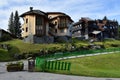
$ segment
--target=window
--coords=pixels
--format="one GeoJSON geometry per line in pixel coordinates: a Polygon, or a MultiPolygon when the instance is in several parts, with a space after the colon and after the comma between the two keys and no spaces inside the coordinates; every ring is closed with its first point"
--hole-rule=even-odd
{"type": "Polygon", "coordinates": [[[49,16],[49,19],[52,19],[52,16],[49,16]]]}
{"type": "Polygon", "coordinates": [[[28,23],[28,18],[26,18],[26,23],[28,23]]]}
{"type": "Polygon", "coordinates": [[[43,21],[41,16],[36,16],[36,25],[42,25],[43,21]]]}
{"type": "Polygon", "coordinates": [[[22,28],[22,31],[24,31],[24,28],[22,28]]]}
{"type": "Polygon", "coordinates": [[[60,21],[60,26],[62,27],[66,27],[67,26],[67,22],[66,18],[61,18],[60,21]]]}
{"type": "Polygon", "coordinates": [[[55,29],[55,33],[57,33],[57,29],[55,29]]]}
{"type": "Polygon", "coordinates": [[[55,20],[55,25],[57,25],[57,22],[55,20]]]}
{"type": "Polygon", "coordinates": [[[28,32],[28,27],[26,27],[26,32],[28,32]]]}
{"type": "Polygon", "coordinates": [[[64,33],[64,29],[61,29],[60,32],[63,33],[64,33]]]}

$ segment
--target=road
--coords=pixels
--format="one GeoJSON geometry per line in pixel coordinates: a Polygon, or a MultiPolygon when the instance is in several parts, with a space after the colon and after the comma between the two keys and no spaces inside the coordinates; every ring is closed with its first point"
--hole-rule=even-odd
{"type": "Polygon", "coordinates": [[[37,72],[29,72],[27,71],[28,67],[27,69],[28,65],[27,67],[27,61],[24,61],[25,66],[24,69],[26,71],[14,72],[7,72],[6,70],[6,66],[7,62],[0,62],[0,80],[120,80],[120,78],[103,78],[89,77],[79,76],[67,75],[55,74],[51,73],[37,72]]]}

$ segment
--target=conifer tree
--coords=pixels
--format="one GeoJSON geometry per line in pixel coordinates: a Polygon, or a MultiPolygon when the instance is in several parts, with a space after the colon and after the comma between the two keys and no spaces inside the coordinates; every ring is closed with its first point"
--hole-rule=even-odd
{"type": "Polygon", "coordinates": [[[103,20],[108,20],[107,16],[104,16],[103,20]]]}
{"type": "Polygon", "coordinates": [[[16,33],[15,32],[14,25],[14,16],[13,12],[12,12],[9,19],[8,27],[8,31],[12,34],[16,33]]]}
{"type": "Polygon", "coordinates": [[[21,36],[21,31],[20,27],[21,29],[21,24],[19,18],[18,11],[16,11],[15,14],[14,19],[14,23],[15,35],[20,38],[21,36]]]}

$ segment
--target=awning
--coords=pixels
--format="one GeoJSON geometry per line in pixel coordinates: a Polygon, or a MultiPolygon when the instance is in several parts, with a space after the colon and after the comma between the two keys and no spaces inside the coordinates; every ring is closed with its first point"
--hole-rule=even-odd
{"type": "Polygon", "coordinates": [[[92,33],[96,35],[97,34],[101,33],[101,31],[93,31],[92,33]]]}

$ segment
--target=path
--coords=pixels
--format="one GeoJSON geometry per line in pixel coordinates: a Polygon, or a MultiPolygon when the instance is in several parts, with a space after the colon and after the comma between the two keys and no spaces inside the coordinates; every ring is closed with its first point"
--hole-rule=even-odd
{"type": "MultiPolygon", "coordinates": [[[[51,73],[37,72],[28,72],[27,69],[28,66],[27,63],[28,65],[27,61],[24,61],[25,67],[23,68],[27,71],[13,72],[7,72],[6,69],[6,63],[8,62],[0,62],[0,80],[120,80],[120,78],[103,78],[89,77],[79,76],[67,75],[55,74],[51,73]]],[[[82,57],[87,56],[91,56],[103,54],[109,54],[107,53],[98,53],[96,54],[81,55],[77,56],[65,57],[61,59],[71,58],[82,57]]],[[[114,52],[110,52],[108,53],[112,53],[114,52]]]]}
{"type": "Polygon", "coordinates": [[[54,59],[50,59],[50,61],[60,60],[67,59],[76,58],[89,56],[94,56],[104,54],[108,54],[120,52],[120,51],[115,51],[113,52],[109,52],[97,53],[91,54],[93,53],[89,54],[81,55],[73,56],[65,57],[54,59]]]}

